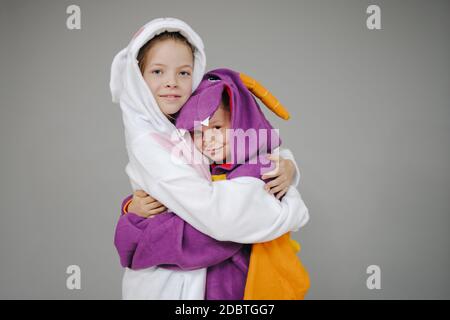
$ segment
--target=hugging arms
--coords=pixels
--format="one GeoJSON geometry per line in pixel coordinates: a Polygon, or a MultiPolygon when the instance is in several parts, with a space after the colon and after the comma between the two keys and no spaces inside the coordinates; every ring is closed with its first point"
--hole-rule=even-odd
{"type": "MultiPolygon", "coordinates": [[[[170,265],[185,269],[192,269],[211,266],[229,258],[242,247],[236,243],[229,241],[220,241],[200,232],[173,212],[169,212],[166,207],[140,189],[133,196],[129,196],[123,201],[121,210],[122,214],[116,229],[115,244],[118,250],[122,266],[134,269],[139,269],[159,265],[170,265]]],[[[299,177],[295,163],[288,150],[282,150],[281,154],[292,159],[288,160],[280,157],[276,170],[263,176],[263,178],[273,178],[264,187],[271,186],[276,190],[280,186],[275,183],[281,181],[290,185],[292,180],[299,177]]],[[[249,201],[247,207],[251,208],[253,202],[249,201]]],[[[266,197],[274,197],[267,191],[266,197]]]]}

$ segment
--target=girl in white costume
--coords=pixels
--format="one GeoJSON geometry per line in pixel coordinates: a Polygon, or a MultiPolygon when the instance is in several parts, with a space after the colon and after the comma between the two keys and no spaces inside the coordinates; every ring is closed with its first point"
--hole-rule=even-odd
{"type": "MultiPolygon", "coordinates": [[[[296,231],[309,220],[308,210],[294,186],[290,186],[281,202],[267,192],[262,181],[251,177],[244,177],[212,183],[207,163],[193,165],[182,161],[174,161],[171,149],[176,145],[184,144],[187,150],[194,150],[189,133],[181,134],[156,102],[162,98],[154,95],[153,89],[144,79],[139,68],[137,58],[140,48],[157,35],[165,31],[181,33],[195,49],[191,92],[196,89],[205,71],[206,59],[202,40],[185,22],[172,18],[161,18],[150,21],[137,32],[127,47],[119,52],[115,57],[112,64],[110,85],[113,102],[119,103],[122,110],[129,163],[126,168],[133,190],[141,189],[155,198],[199,231],[221,241],[231,241],[241,243],[254,243],[272,240],[289,231],[296,231]]],[[[135,271],[127,268],[123,278],[123,299],[204,299],[206,276],[206,269],[188,271],[172,270],[156,267],[135,271]]],[[[280,154],[284,157],[293,160],[292,154],[287,150],[281,150],[280,154]]],[[[298,184],[300,177],[298,167],[294,185],[298,184]]],[[[178,112],[171,109],[169,115],[178,112]]]]}

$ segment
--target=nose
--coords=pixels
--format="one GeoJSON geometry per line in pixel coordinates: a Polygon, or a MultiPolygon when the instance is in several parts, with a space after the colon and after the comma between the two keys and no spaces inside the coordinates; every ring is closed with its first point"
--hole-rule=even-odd
{"type": "Polygon", "coordinates": [[[219,130],[212,128],[207,128],[203,130],[202,129],[202,134],[203,144],[206,149],[213,147],[218,143],[222,141],[221,133],[219,130]]]}
{"type": "Polygon", "coordinates": [[[173,88],[177,87],[177,84],[176,77],[172,75],[168,75],[166,79],[165,80],[165,87],[169,88],[173,88]]]}

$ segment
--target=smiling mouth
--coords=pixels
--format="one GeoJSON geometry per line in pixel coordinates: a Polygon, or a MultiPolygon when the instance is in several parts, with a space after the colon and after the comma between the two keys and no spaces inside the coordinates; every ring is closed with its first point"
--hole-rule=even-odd
{"type": "Polygon", "coordinates": [[[208,154],[214,155],[220,151],[225,147],[223,146],[213,149],[205,149],[205,152],[210,153],[208,154]]]}

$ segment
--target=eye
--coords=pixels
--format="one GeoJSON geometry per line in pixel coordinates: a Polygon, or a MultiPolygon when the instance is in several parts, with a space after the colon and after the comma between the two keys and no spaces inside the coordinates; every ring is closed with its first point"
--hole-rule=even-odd
{"type": "Polygon", "coordinates": [[[151,73],[156,75],[160,75],[162,72],[162,70],[158,69],[154,69],[156,70],[152,70],[151,73]]]}
{"type": "Polygon", "coordinates": [[[190,76],[191,74],[191,73],[187,71],[183,71],[179,73],[184,77],[190,76]]]}
{"type": "Polygon", "coordinates": [[[213,128],[217,129],[221,129],[221,126],[216,126],[213,128]]]}
{"type": "Polygon", "coordinates": [[[211,82],[215,82],[220,81],[220,78],[219,78],[215,76],[209,76],[208,81],[211,82]]]}

